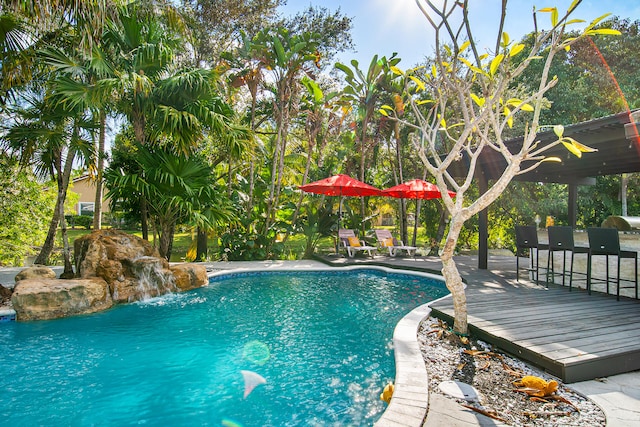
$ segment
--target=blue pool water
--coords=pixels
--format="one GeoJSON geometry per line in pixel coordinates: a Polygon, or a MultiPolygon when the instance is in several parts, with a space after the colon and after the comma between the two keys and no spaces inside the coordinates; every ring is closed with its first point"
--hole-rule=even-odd
{"type": "Polygon", "coordinates": [[[435,279],[368,270],[351,272],[286,273],[249,274],[212,279],[209,287],[123,306],[99,314],[51,321],[0,324],[0,425],[23,426],[120,426],[137,424],[171,426],[283,426],[372,425],[387,406],[378,399],[385,384],[393,380],[395,373],[391,339],[396,323],[413,308],[446,294],[446,287],[435,279]],[[246,380],[264,378],[252,390],[246,388],[246,380]]]}

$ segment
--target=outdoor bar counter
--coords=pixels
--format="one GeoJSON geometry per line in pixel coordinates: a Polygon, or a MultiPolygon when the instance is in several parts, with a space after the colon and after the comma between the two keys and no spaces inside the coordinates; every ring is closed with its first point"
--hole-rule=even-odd
{"type": "MultiPolygon", "coordinates": [[[[628,281],[633,279],[634,271],[634,259],[621,259],[620,273],[621,281],[620,296],[635,297],[635,291],[631,288],[623,289],[623,287],[633,287],[635,283],[628,281]]],[[[602,282],[606,276],[606,256],[593,256],[592,263],[592,291],[605,292],[606,284],[602,282]]],[[[575,253],[574,258],[574,267],[573,287],[586,289],[586,278],[588,258],[587,253],[575,253]]],[[[621,250],[638,252],[640,257],[640,231],[626,232],[620,231],[619,236],[621,250]]],[[[617,256],[609,256],[609,293],[616,294],[617,256]]],[[[554,252],[554,269],[556,274],[552,282],[562,285],[562,276],[557,273],[563,272],[563,261],[562,252],[554,252]]],[[[574,230],[574,243],[576,247],[590,247],[586,230],[574,230]]],[[[540,270],[539,274],[540,282],[544,282],[546,278],[546,271],[548,255],[548,250],[540,250],[539,266],[540,270]]],[[[546,229],[539,229],[538,234],[538,242],[546,245],[549,241],[546,229]]],[[[566,251],[566,272],[565,285],[568,287],[571,253],[566,251]]],[[[551,281],[551,274],[548,279],[551,281]]]]}

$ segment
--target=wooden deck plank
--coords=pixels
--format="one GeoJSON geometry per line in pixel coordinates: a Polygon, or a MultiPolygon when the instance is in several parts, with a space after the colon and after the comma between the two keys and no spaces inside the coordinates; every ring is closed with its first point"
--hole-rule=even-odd
{"type": "Polygon", "coordinates": [[[637,326],[633,324],[619,325],[607,328],[608,333],[604,336],[599,333],[600,327],[580,328],[580,324],[576,324],[576,326],[570,330],[564,329],[554,331],[554,335],[549,334],[547,335],[526,330],[517,334],[520,341],[525,341],[530,345],[542,345],[557,340],[563,336],[562,342],[570,343],[574,340],[570,337],[585,337],[590,340],[597,342],[609,341],[612,336],[617,336],[617,334],[625,334],[629,340],[629,345],[634,345],[635,341],[634,332],[637,326]]]}
{"type": "MultiPolygon", "coordinates": [[[[547,345],[560,342],[566,347],[571,347],[573,340],[569,337],[585,337],[578,333],[560,334],[545,336],[535,335],[531,337],[527,337],[517,333],[497,328],[483,328],[484,331],[492,335],[500,336],[513,342],[537,351],[543,353],[547,345]]],[[[629,337],[634,334],[634,329],[622,330],[618,329],[616,333],[612,332],[606,335],[617,336],[615,333],[625,334],[630,340],[624,343],[628,348],[635,348],[640,349],[640,344],[629,337]]],[[[598,342],[607,342],[609,337],[595,335],[595,338],[587,337],[588,342],[593,342],[593,346],[597,348],[598,342]]]]}
{"type": "Polygon", "coordinates": [[[523,337],[532,338],[536,336],[561,335],[565,333],[583,333],[594,332],[599,336],[599,329],[604,328],[614,331],[618,329],[627,329],[627,325],[637,328],[636,321],[633,317],[626,317],[622,323],[612,323],[609,319],[597,316],[591,316],[584,319],[578,319],[574,318],[562,321],[555,319],[553,320],[558,322],[557,325],[536,325],[531,322],[503,322],[496,320],[485,320],[474,322],[474,326],[490,330],[498,327],[504,331],[515,333],[521,332],[523,337]]]}
{"type": "Polygon", "coordinates": [[[587,352],[591,354],[606,354],[613,349],[626,348],[624,349],[640,348],[640,337],[630,337],[628,331],[612,334],[602,337],[598,337],[597,341],[590,337],[578,337],[572,340],[566,340],[562,342],[548,342],[541,344],[525,340],[519,341],[520,344],[525,346],[547,356],[558,360],[567,357],[562,354],[568,352],[587,352]]]}
{"type": "MultiPolygon", "coordinates": [[[[553,324],[539,322],[539,319],[522,319],[509,323],[503,322],[498,319],[485,319],[477,313],[469,316],[470,323],[477,327],[481,327],[491,333],[513,334],[509,339],[528,339],[540,337],[542,342],[555,340],[556,335],[567,337],[574,333],[587,334],[600,331],[604,328],[607,330],[606,334],[595,334],[597,340],[601,336],[608,336],[617,331],[623,331],[629,338],[635,334],[628,334],[638,329],[637,319],[638,311],[615,318],[609,315],[600,315],[596,309],[591,316],[570,317],[568,321],[561,323],[552,318],[553,324]],[[545,337],[555,336],[550,338],[545,337]]],[[[454,310],[446,310],[451,316],[454,310]]]]}
{"type": "MultiPolygon", "coordinates": [[[[603,325],[614,325],[634,320],[639,315],[638,309],[624,308],[617,310],[575,310],[572,308],[563,307],[558,307],[551,310],[539,310],[520,312],[503,312],[499,315],[493,316],[489,319],[479,321],[494,323],[498,322],[503,325],[519,324],[537,322],[543,327],[547,326],[552,322],[559,325],[566,323],[578,322],[584,324],[586,320],[602,322],[603,325]]],[[[484,317],[488,317],[491,313],[471,309],[475,316],[480,318],[484,317]]]]}
{"type": "Polygon", "coordinates": [[[570,334],[592,334],[597,337],[601,335],[601,329],[606,329],[607,335],[620,331],[634,332],[638,327],[637,319],[638,314],[634,315],[628,315],[612,320],[612,316],[600,316],[596,315],[592,316],[574,317],[567,321],[563,322],[557,322],[558,319],[553,319],[554,324],[544,324],[536,321],[539,319],[523,319],[517,322],[508,323],[493,319],[489,320],[483,319],[477,315],[471,316],[469,319],[474,326],[482,328],[492,333],[499,332],[505,334],[510,334],[512,339],[533,339],[540,336],[544,342],[544,337],[548,337],[548,340],[555,340],[557,336],[570,336],[570,334]]]}

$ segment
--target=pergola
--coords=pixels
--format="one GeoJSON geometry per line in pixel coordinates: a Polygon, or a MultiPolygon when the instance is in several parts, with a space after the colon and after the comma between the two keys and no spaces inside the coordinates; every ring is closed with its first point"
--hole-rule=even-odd
{"type": "MultiPolygon", "coordinates": [[[[575,227],[577,214],[577,189],[579,185],[594,185],[596,176],[613,175],[627,173],[640,172],[640,138],[638,132],[640,120],[640,110],[633,110],[565,127],[564,136],[571,137],[583,144],[596,149],[596,152],[585,153],[579,158],[570,153],[561,144],[547,151],[545,155],[561,158],[561,162],[545,162],[530,172],[515,177],[514,180],[529,182],[559,183],[568,185],[568,217],[571,225],[575,227]]],[[[491,150],[485,150],[480,156],[477,167],[476,177],[481,193],[487,190],[489,181],[498,179],[507,164],[501,154],[491,150]]],[[[488,249],[488,216],[485,209],[479,215],[479,247],[478,268],[487,269],[488,249]]],[[[537,134],[542,145],[555,141],[558,137],[551,131],[537,134]]],[[[516,152],[522,146],[523,138],[516,138],[506,142],[512,152],[516,152]]],[[[462,167],[460,173],[466,168],[462,167]]]]}

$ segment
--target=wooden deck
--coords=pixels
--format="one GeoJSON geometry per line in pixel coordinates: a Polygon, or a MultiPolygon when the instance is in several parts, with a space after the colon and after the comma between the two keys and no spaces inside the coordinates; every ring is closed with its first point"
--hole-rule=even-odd
{"type": "MultiPolygon", "coordinates": [[[[519,284],[515,279],[515,257],[489,256],[489,270],[477,270],[477,257],[462,256],[455,259],[467,284],[468,316],[471,332],[483,340],[539,367],[569,383],[633,371],[640,369],[640,301],[626,298],[616,301],[615,296],[596,293],[589,295],[583,289],[570,291],[561,285],[539,286],[521,276],[519,284]]],[[[437,258],[398,259],[378,256],[372,259],[360,258],[353,260],[324,258],[326,262],[336,265],[356,263],[361,264],[373,264],[433,271],[441,268],[437,258]]],[[[452,300],[448,298],[432,304],[433,315],[451,321],[453,314],[452,300]]]]}

